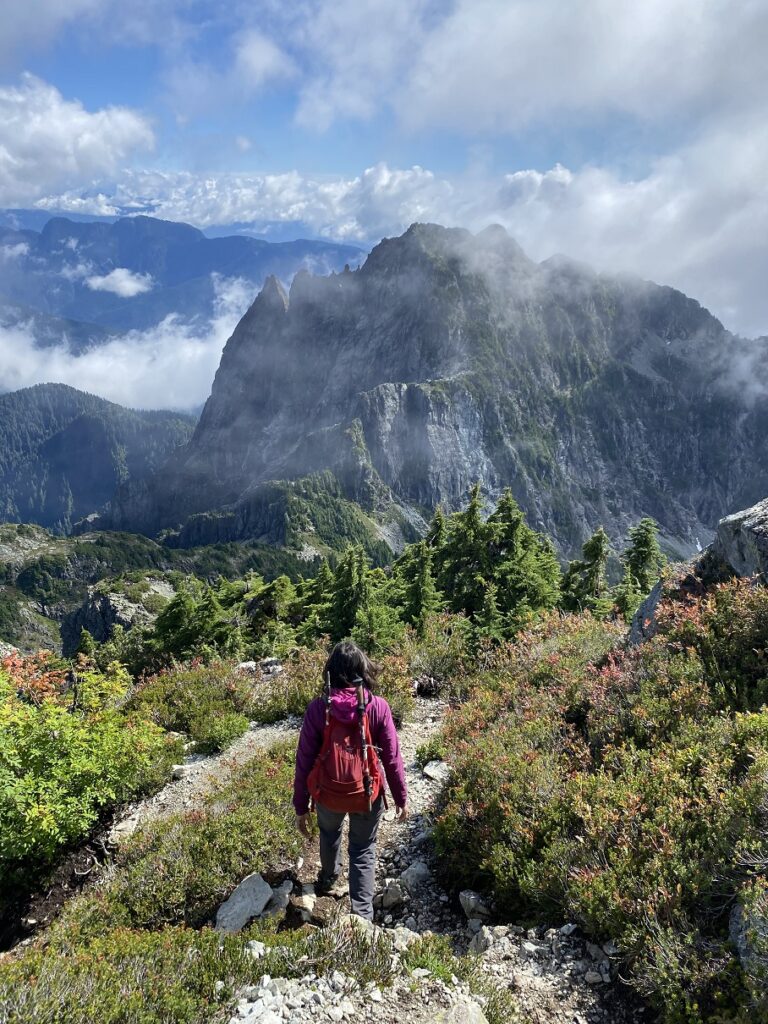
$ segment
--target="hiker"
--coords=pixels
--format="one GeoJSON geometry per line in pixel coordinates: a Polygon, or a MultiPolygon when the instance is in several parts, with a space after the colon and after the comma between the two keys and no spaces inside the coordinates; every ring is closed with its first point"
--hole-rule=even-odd
{"type": "Polygon", "coordinates": [[[378,670],[360,648],[350,641],[343,641],[335,645],[324,667],[325,693],[310,702],[305,715],[297,750],[293,803],[300,832],[310,837],[310,800],[318,815],[321,867],[316,886],[318,896],[336,890],[340,871],[342,825],[349,813],[349,890],[352,913],[372,922],[375,867],[375,846],[379,823],[386,804],[385,787],[388,782],[400,822],[408,817],[405,771],[391,709],[386,699],[372,694],[378,670]]]}

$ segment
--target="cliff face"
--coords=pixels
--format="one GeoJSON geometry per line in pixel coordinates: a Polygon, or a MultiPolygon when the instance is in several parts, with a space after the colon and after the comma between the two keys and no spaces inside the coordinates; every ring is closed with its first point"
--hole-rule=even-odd
{"type": "Polygon", "coordinates": [[[744,390],[735,371],[751,359],[762,374],[768,365],[768,346],[735,338],[696,302],[671,289],[632,279],[606,277],[560,257],[535,265],[499,227],[477,234],[416,224],[403,237],[382,241],[360,270],[321,278],[300,272],[287,295],[274,278],[269,280],[228,341],[210,395],[192,440],[154,478],[121,488],[112,503],[111,526],[148,532],[179,528],[194,514],[228,507],[232,523],[250,520],[230,513],[255,497],[265,482],[332,470],[346,494],[377,515],[394,503],[415,524],[440,502],[451,509],[462,502],[470,485],[479,478],[491,499],[509,484],[534,525],[549,531],[564,551],[571,551],[601,522],[616,536],[645,513],[654,516],[683,553],[694,550],[729,509],[750,504],[768,490],[768,462],[765,445],[768,405],[758,392],[744,390]]]}

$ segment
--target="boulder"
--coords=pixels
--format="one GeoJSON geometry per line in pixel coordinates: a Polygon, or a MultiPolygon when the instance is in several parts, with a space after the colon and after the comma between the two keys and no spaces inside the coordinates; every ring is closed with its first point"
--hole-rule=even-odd
{"type": "Polygon", "coordinates": [[[410,864],[408,868],[400,874],[400,880],[405,887],[410,891],[430,881],[432,877],[431,871],[428,865],[424,861],[418,860],[410,864]]]}
{"type": "Polygon", "coordinates": [[[475,918],[490,917],[491,911],[481,894],[471,890],[464,890],[459,895],[460,903],[464,912],[468,919],[475,918]]]}
{"type": "Polygon", "coordinates": [[[656,613],[664,592],[664,581],[660,579],[639,606],[632,619],[629,635],[629,645],[635,646],[652,637],[656,631],[656,613]]]}
{"type": "Polygon", "coordinates": [[[436,1024],[489,1024],[486,1017],[478,1003],[468,996],[462,996],[448,1008],[434,1010],[434,1014],[430,1019],[436,1024]]]}
{"type": "Polygon", "coordinates": [[[18,653],[18,648],[10,644],[0,640],[0,660],[9,657],[14,654],[18,653]]]}
{"type": "Polygon", "coordinates": [[[404,901],[404,893],[401,885],[397,882],[391,880],[387,885],[382,894],[382,900],[381,904],[383,908],[388,910],[401,905],[404,901]]]}
{"type": "Polygon", "coordinates": [[[238,932],[251,920],[262,913],[273,897],[273,890],[260,874],[254,873],[245,877],[231,895],[218,909],[215,924],[217,930],[227,932],[238,932]]]}
{"type": "Polygon", "coordinates": [[[423,769],[423,774],[428,778],[441,784],[446,782],[450,776],[451,772],[450,766],[443,761],[435,760],[426,764],[423,769]]]}
{"type": "Polygon", "coordinates": [[[723,518],[717,526],[715,540],[712,546],[714,554],[728,564],[737,575],[744,577],[760,576],[764,581],[768,581],[768,497],[754,506],[723,518]]]}

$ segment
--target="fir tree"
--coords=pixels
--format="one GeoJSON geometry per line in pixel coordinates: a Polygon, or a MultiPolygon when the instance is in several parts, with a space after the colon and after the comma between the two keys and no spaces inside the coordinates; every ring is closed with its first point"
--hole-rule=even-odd
{"type": "Polygon", "coordinates": [[[658,541],[658,526],[652,518],[646,517],[628,531],[629,544],[622,557],[625,566],[635,579],[641,593],[646,595],[658,580],[666,560],[661,551],[658,541]]]}
{"type": "Polygon", "coordinates": [[[337,640],[349,636],[355,624],[358,609],[366,606],[369,592],[367,559],[362,546],[350,546],[340,559],[334,575],[329,612],[329,626],[332,639],[337,640]]]}
{"type": "Polygon", "coordinates": [[[451,610],[464,613],[473,618],[479,613],[484,601],[486,581],[491,578],[491,557],[490,542],[493,529],[482,519],[482,499],[480,493],[480,485],[476,484],[472,489],[469,502],[465,510],[455,513],[450,519],[447,537],[442,549],[440,583],[450,602],[451,610]]]}
{"type": "Polygon", "coordinates": [[[641,591],[634,575],[627,564],[625,564],[622,581],[613,589],[613,600],[618,610],[627,621],[631,619],[639,606],[644,595],[641,591]]]}
{"type": "Polygon", "coordinates": [[[404,620],[415,627],[419,636],[423,635],[424,627],[427,618],[439,610],[442,604],[432,572],[432,563],[433,553],[427,542],[423,541],[412,546],[412,552],[406,568],[402,615],[404,620]]]}
{"type": "Polygon", "coordinates": [[[560,597],[561,571],[551,541],[530,528],[510,490],[506,489],[488,523],[492,530],[493,579],[497,587],[499,608],[512,619],[525,618],[532,608],[538,609],[555,607],[560,597]]]}
{"type": "Polygon", "coordinates": [[[599,528],[582,546],[582,559],[570,563],[563,582],[563,604],[571,610],[590,609],[598,615],[606,615],[610,609],[606,569],[610,545],[609,539],[603,528],[599,528]]]}
{"type": "Polygon", "coordinates": [[[504,635],[503,618],[498,606],[496,585],[490,581],[486,586],[482,608],[476,618],[476,633],[478,637],[489,641],[498,642],[502,640],[504,635]]]}

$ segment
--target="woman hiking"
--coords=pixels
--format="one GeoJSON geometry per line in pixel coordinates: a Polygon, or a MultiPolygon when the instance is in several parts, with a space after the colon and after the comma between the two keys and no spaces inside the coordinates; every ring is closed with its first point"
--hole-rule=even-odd
{"type": "Polygon", "coordinates": [[[337,885],[341,864],[341,838],[344,819],[349,813],[349,890],[352,913],[372,922],[375,875],[375,847],[379,823],[386,804],[385,786],[388,782],[400,822],[407,819],[407,791],[404,766],[390,706],[384,698],[372,695],[378,670],[359,647],[348,640],[335,645],[324,667],[324,695],[309,702],[298,742],[293,802],[299,829],[304,836],[310,836],[310,802],[314,805],[319,820],[321,868],[316,887],[318,895],[327,894],[337,885]]]}

